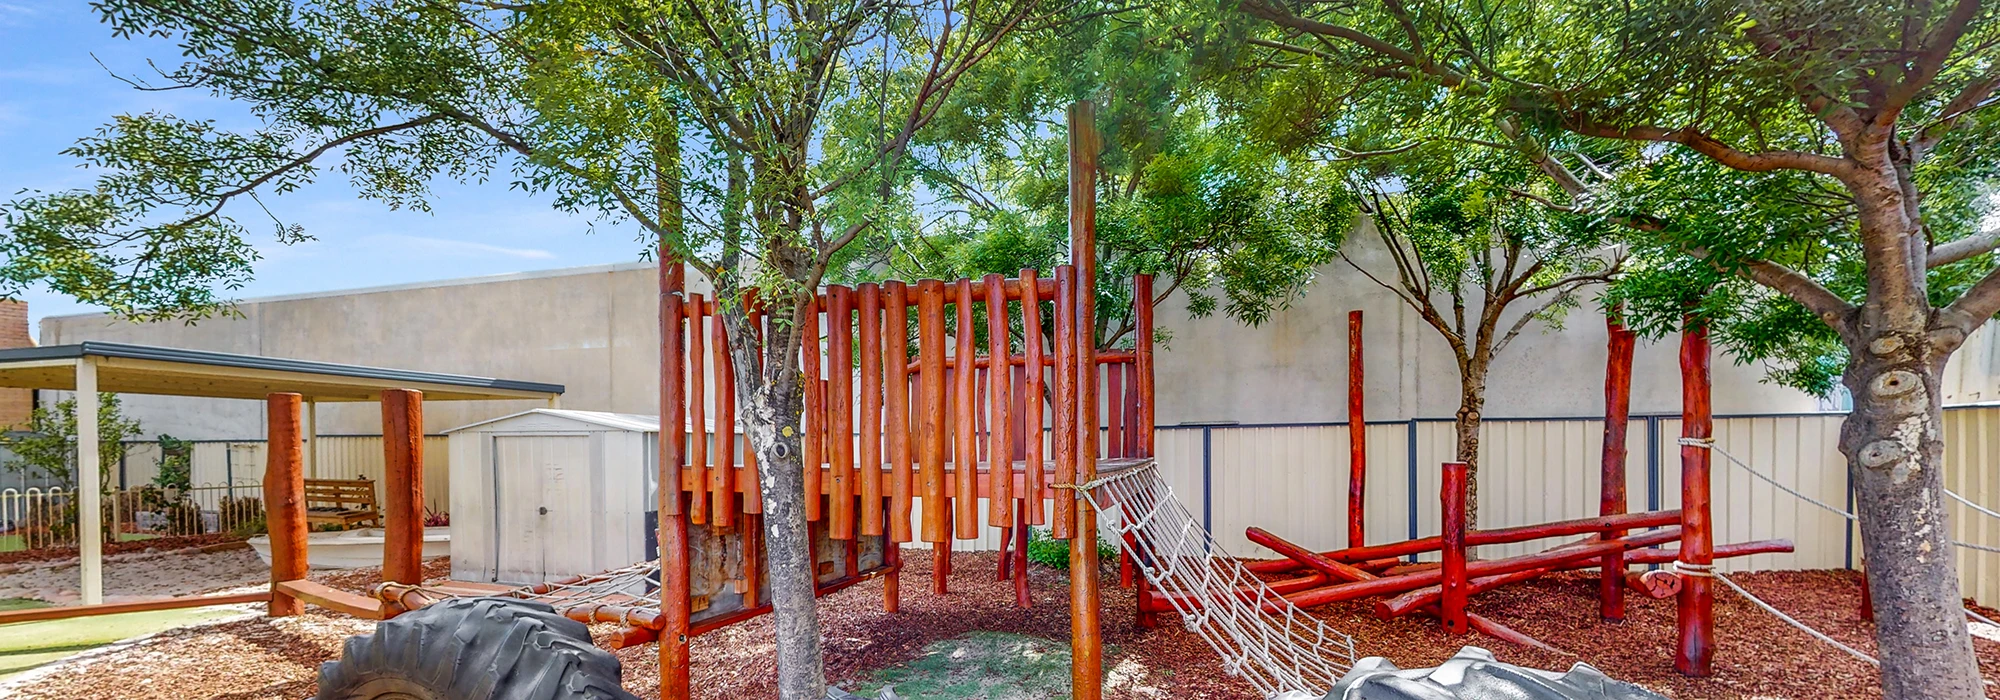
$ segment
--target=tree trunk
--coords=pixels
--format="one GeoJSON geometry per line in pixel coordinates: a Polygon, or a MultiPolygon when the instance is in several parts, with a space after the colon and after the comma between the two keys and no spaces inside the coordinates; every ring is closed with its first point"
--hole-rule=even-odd
{"type": "Polygon", "coordinates": [[[1876,615],[1882,686],[1886,698],[1983,698],[1984,694],[1963,611],[1955,549],[1950,537],[1943,496],[1940,375],[1950,350],[1933,345],[1923,328],[1896,329],[1864,308],[1848,341],[1851,358],[1843,380],[1853,395],[1854,408],[1841,430],[1840,449],[1848,459],[1849,476],[1858,493],[1857,512],[1869,563],[1866,573],[1876,615]]]}
{"type": "Polygon", "coordinates": [[[771,298],[773,320],[789,319],[791,323],[773,323],[766,342],[758,342],[759,334],[740,305],[730,306],[722,314],[730,339],[742,429],[758,459],[765,528],[765,549],[776,633],[777,665],[780,697],[786,700],[822,700],[826,694],[808,524],[806,520],[801,421],[804,405],[803,386],[796,356],[800,323],[815,322],[813,314],[802,312],[799,299],[786,304],[771,298]],[[766,354],[760,371],[759,354],[766,345],[774,350],[766,354]]]}
{"type": "Polygon", "coordinates": [[[1461,403],[1455,415],[1455,431],[1456,435],[1454,460],[1467,464],[1466,522],[1468,528],[1476,528],[1479,520],[1479,445],[1483,414],[1484,396],[1487,366],[1483,363],[1468,364],[1461,374],[1461,403]]]}

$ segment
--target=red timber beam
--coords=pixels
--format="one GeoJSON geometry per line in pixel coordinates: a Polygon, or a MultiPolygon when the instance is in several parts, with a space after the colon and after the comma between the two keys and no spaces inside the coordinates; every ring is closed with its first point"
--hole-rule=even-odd
{"type": "Polygon", "coordinates": [[[1441,602],[1443,626],[1449,634],[1462,635],[1469,631],[1467,607],[1470,593],[1467,572],[1466,519],[1468,476],[1468,464],[1461,462],[1448,462],[1443,465],[1441,498],[1443,519],[1442,531],[1441,602]]]}
{"type": "Polygon", "coordinates": [[[295,393],[274,393],[267,396],[268,450],[263,486],[271,551],[271,581],[274,587],[269,594],[268,614],[273,617],[293,616],[303,612],[303,602],[275,586],[280,583],[305,579],[308,571],[307,526],[304,492],[301,426],[302,395],[295,393]]]}
{"type": "MultiPolygon", "coordinates": [[[[1681,446],[1682,479],[1682,529],[1685,533],[1680,549],[1679,563],[1691,571],[1702,571],[1713,565],[1709,450],[1698,445],[1681,446]]],[[[1683,392],[1683,439],[1699,441],[1713,439],[1710,393],[1710,350],[1706,323],[1690,315],[1684,319],[1680,355],[1683,392]]],[[[1677,618],[1678,640],[1675,667],[1681,674],[1693,677],[1712,676],[1713,630],[1713,597],[1708,577],[1689,576],[1679,593],[1677,618]]]]}
{"type": "MultiPolygon", "coordinates": [[[[687,455],[689,396],[692,392],[694,410],[699,412],[702,399],[699,389],[702,371],[687,372],[684,313],[699,306],[684,297],[684,266],[663,239],[658,256],[660,347],[660,377],[661,435],[657,441],[657,483],[680,485],[687,455]],[[690,393],[688,381],[698,383],[690,393]]],[[[691,582],[688,520],[696,507],[689,503],[690,494],[679,488],[660,488],[657,494],[659,559],[661,563],[661,623],[657,653],[660,672],[660,696],[665,700],[684,700],[690,696],[690,654],[691,582]]],[[[808,462],[808,473],[817,473],[816,463],[808,462]]],[[[696,445],[700,446],[702,433],[696,432],[696,445]]],[[[693,430],[701,430],[698,419],[693,430]]],[[[808,498],[809,506],[818,499],[808,498]]],[[[808,382],[816,373],[807,375],[808,382]]]]}
{"type": "Polygon", "coordinates": [[[1365,524],[1364,520],[1367,469],[1363,347],[1362,333],[1364,313],[1360,310],[1351,310],[1348,316],[1348,427],[1350,447],[1350,480],[1348,492],[1348,547],[1360,547],[1365,545],[1365,524]]]}
{"type": "MultiPolygon", "coordinates": [[[[1075,403],[1058,406],[1058,410],[1075,411],[1074,479],[1066,483],[1087,484],[1095,479],[1098,448],[1098,413],[1095,347],[1096,256],[1095,252],[1096,172],[1100,141],[1095,125],[1094,103],[1082,99],[1071,106],[1068,115],[1069,193],[1069,230],[1071,234],[1071,258],[1074,269],[1074,366],[1058,369],[1074,374],[1075,403]]],[[[1072,696],[1077,700],[1101,700],[1103,670],[1096,512],[1081,492],[1060,495],[1057,501],[1074,501],[1075,524],[1070,542],[1072,638],[1072,696]]]]}
{"type": "Polygon", "coordinates": [[[382,573],[383,580],[407,584],[422,584],[423,508],[423,401],[421,392],[408,389],[389,389],[382,392],[380,400],[382,419],[384,457],[384,555],[382,573]]]}
{"type": "MultiPolygon", "coordinates": [[[[1623,515],[1627,510],[1626,468],[1627,460],[1627,441],[1635,334],[1620,323],[1620,309],[1614,308],[1607,312],[1608,350],[1605,380],[1605,414],[1601,461],[1600,516],[1623,515]]],[[[1604,621],[1624,620],[1623,581],[1624,567],[1621,559],[1608,556],[1600,564],[1600,616],[1604,621]]],[[[1623,529],[1609,528],[1600,533],[1603,539],[1614,539],[1625,534],[1623,529]]]]}
{"type": "MultiPolygon", "coordinates": [[[[1659,527],[1681,523],[1681,514],[1677,509],[1562,521],[1488,530],[1471,530],[1466,535],[1466,546],[1473,547],[1597,533],[1609,528],[1632,529],[1659,527]]],[[[1442,538],[1434,536],[1389,544],[1329,551],[1319,555],[1334,561],[1353,564],[1390,559],[1441,550],[1442,538]]],[[[1245,565],[1250,571],[1258,573],[1284,573],[1307,568],[1292,558],[1254,562],[1245,565]]]]}
{"type": "MultiPolygon", "coordinates": [[[[1680,528],[1665,528],[1610,541],[1593,543],[1511,558],[1467,562],[1465,576],[1476,578],[1526,570],[1568,562],[1600,559],[1606,551],[1615,552],[1659,545],[1680,539],[1680,528]]],[[[1385,577],[1372,577],[1363,584],[1346,583],[1303,592],[1286,597],[1295,605],[1302,608],[1381,595],[1395,594],[1441,583],[1442,569],[1427,569],[1385,577]]],[[[1253,526],[1245,535],[1254,542],[1307,564],[1307,559],[1300,555],[1311,555],[1312,561],[1334,561],[1313,553],[1253,526]]],[[[1341,562],[1344,567],[1360,569],[1341,562]]]]}

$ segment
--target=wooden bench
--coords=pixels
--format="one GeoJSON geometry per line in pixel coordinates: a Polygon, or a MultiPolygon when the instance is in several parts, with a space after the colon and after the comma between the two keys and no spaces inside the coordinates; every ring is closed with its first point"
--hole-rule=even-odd
{"type": "Polygon", "coordinates": [[[325,524],[336,524],[342,529],[352,529],[363,524],[382,526],[380,511],[377,502],[374,482],[366,479],[345,480],[323,479],[305,479],[304,493],[308,524],[314,526],[325,524]]]}

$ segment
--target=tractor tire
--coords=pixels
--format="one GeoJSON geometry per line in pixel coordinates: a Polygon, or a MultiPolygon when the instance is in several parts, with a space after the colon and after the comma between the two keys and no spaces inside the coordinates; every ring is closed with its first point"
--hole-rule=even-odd
{"type": "Polygon", "coordinates": [[[1292,692],[1274,696],[1272,700],[1663,700],[1662,696],[1638,686],[1610,679],[1589,664],[1577,663],[1563,674],[1498,663],[1488,650],[1467,646],[1437,668],[1401,670],[1380,656],[1360,660],[1325,696],[1292,692]]]}
{"type": "Polygon", "coordinates": [[[593,645],[587,626],[562,616],[546,604],[509,598],[453,598],[380,622],[373,633],[348,638],[339,661],[326,662],[319,668],[317,700],[638,700],[621,688],[621,665],[614,655],[593,645]]]}

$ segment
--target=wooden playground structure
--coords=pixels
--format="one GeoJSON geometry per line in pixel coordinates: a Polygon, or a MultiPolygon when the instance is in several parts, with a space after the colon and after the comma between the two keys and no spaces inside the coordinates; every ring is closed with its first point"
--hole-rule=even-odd
{"type": "MultiPolygon", "coordinates": [[[[1103,653],[1095,486],[1148,467],[1154,452],[1153,286],[1146,275],[1131,280],[1136,339],[1129,352],[1098,349],[1094,205],[1097,138],[1088,101],[1070,110],[1071,263],[1042,274],[830,286],[815,296],[801,348],[758,358],[760,362],[801,362],[807,379],[804,421],[805,502],[817,594],[824,595],[869,579],[883,579],[883,611],[899,610],[902,545],[927,542],[934,552],[932,592],[948,592],[952,541],[979,537],[985,527],[1003,531],[1002,577],[1012,577],[1017,605],[1031,606],[1027,576],[1028,528],[1043,525],[1070,545],[1072,696],[1092,700],[1102,696],[1103,653]]],[[[522,588],[463,582],[423,584],[422,392],[402,388],[380,391],[387,467],[382,481],[383,583],[366,597],[307,581],[301,394],[268,395],[270,448],[265,483],[273,583],[266,593],[0,614],[0,622],[268,600],[271,616],[297,615],[307,603],[365,618],[385,619],[453,597],[505,595],[547,602],[571,620],[620,625],[617,646],[658,642],[661,698],[689,698],[690,639],[771,611],[762,542],[764,509],[755,453],[738,454],[733,358],[715,300],[684,292],[683,266],[664,254],[660,266],[661,382],[659,561],[522,588]]],[[[1687,675],[1707,675],[1712,645],[1712,593],[1703,572],[1716,558],[1791,550],[1780,540],[1714,546],[1710,536],[1708,453],[1696,445],[1682,448],[1682,510],[1625,513],[1624,444],[1631,386],[1632,335],[1613,324],[1607,378],[1601,514],[1591,518],[1487,530],[1467,528],[1465,464],[1445,463],[1441,536],[1368,545],[1362,524],[1366,477],[1364,431],[1353,430],[1347,548],[1318,553],[1255,527],[1248,536],[1284,559],[1226,565],[1256,577],[1213,596],[1158,589],[1178,562],[1134,522],[1110,524],[1123,535],[1121,583],[1137,587],[1138,624],[1153,625],[1157,615],[1241,603],[1288,618],[1299,608],[1378,596],[1377,615],[1435,614],[1452,633],[1475,631],[1528,646],[1542,643],[1472,612],[1472,595],[1563,569],[1601,568],[1600,615],[1621,620],[1627,589],[1653,598],[1678,597],[1680,644],[1675,666],[1687,675]],[[1475,561],[1471,547],[1562,537],[1587,537],[1527,556],[1475,561]],[[1678,570],[1627,571],[1631,566],[1678,562],[1678,570]]],[[[1710,429],[1707,334],[1693,324],[1681,345],[1686,439],[1706,440],[1710,429]]],[[[1360,424],[1360,317],[1351,315],[1350,420],[1360,424]]],[[[750,295],[753,328],[764,328],[750,295]]]]}

